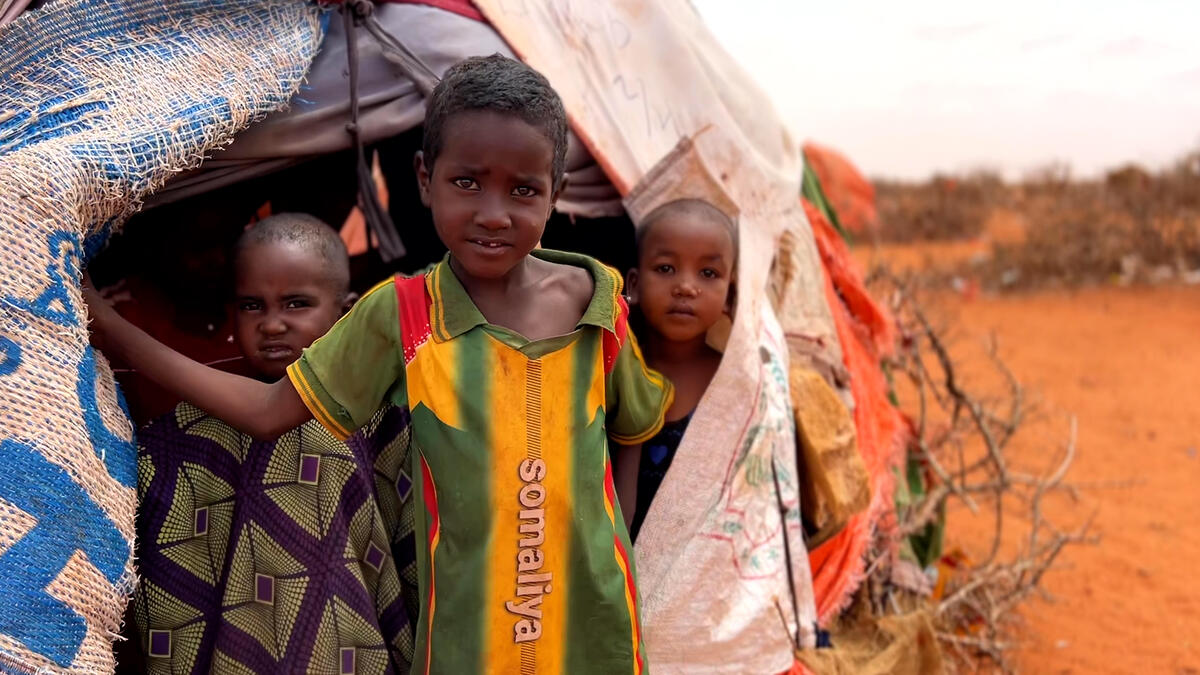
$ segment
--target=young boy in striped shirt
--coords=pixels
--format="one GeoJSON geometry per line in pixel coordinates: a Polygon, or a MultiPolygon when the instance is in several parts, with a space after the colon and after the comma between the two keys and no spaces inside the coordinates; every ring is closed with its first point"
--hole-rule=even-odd
{"type": "Polygon", "coordinates": [[[633,554],[613,486],[607,441],[635,446],[658,432],[673,395],[670,383],[646,367],[628,324],[618,273],[584,256],[535,249],[564,182],[567,125],[562,103],[545,78],[523,64],[498,56],[469,59],[450,69],[431,97],[426,113],[424,151],[415,159],[420,191],[449,254],[426,275],[383,282],[288,368],[288,377],[270,385],[203,367],[168,349],[95,304],[94,327],[105,346],[202,409],[257,437],[273,437],[314,417],[340,438],[354,432],[388,401],[411,410],[421,604],[413,672],[640,673],[647,669],[638,616],[633,554]]]}

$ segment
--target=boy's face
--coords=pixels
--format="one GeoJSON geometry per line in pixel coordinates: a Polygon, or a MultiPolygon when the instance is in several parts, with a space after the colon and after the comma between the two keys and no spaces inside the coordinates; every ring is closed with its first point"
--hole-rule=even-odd
{"type": "Polygon", "coordinates": [[[639,306],[649,327],[661,337],[672,342],[685,342],[703,338],[709,329],[728,309],[729,290],[735,262],[732,235],[728,228],[704,218],[697,218],[686,213],[662,215],[642,241],[638,267],[628,275],[628,291],[634,303],[639,306]]]}
{"type": "Polygon", "coordinates": [[[255,370],[264,377],[276,380],[285,376],[287,367],[299,358],[302,350],[327,332],[344,312],[346,297],[333,288],[334,284],[327,279],[326,262],[319,254],[293,242],[262,242],[243,249],[236,262],[236,284],[233,316],[236,341],[241,352],[255,370]]]}
{"type": "Polygon", "coordinates": [[[554,184],[552,169],[555,147],[542,131],[515,116],[489,111],[469,111],[456,114],[445,121],[444,143],[431,171],[420,155],[415,162],[422,200],[430,209],[439,236],[463,271],[478,279],[498,279],[505,276],[538,245],[561,185],[554,184]]]}

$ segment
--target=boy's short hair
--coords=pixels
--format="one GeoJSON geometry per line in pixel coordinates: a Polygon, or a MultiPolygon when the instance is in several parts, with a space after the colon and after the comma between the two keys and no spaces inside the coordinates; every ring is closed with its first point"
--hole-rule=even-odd
{"type": "Polygon", "coordinates": [[[302,213],[280,213],[265,218],[251,225],[240,237],[235,248],[236,257],[240,257],[245,250],[255,245],[284,242],[296,244],[315,254],[322,260],[326,279],[336,293],[344,294],[349,291],[350,281],[349,258],[346,246],[338,233],[323,221],[311,215],[302,213]]]}
{"type": "Polygon", "coordinates": [[[567,148],[567,121],[562,101],[545,77],[522,62],[497,54],[489,56],[468,58],[451,67],[435,88],[427,105],[424,127],[423,154],[425,164],[431,172],[444,143],[443,132],[447,120],[455,114],[470,111],[489,111],[516,116],[532,126],[539,128],[554,145],[552,181],[556,187],[565,172],[567,148]]]}
{"type": "Polygon", "coordinates": [[[705,220],[725,228],[731,238],[735,263],[738,256],[738,236],[736,222],[720,209],[703,199],[687,198],[672,201],[661,205],[652,210],[638,225],[635,236],[639,263],[645,238],[655,225],[668,215],[674,215],[705,220]]]}

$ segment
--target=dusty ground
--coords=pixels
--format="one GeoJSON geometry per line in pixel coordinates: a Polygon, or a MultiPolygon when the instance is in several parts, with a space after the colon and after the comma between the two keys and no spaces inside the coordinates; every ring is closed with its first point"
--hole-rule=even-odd
{"type": "MultiPolygon", "coordinates": [[[[1047,504],[1048,516],[1065,527],[1082,522],[1093,514],[1100,545],[1069,549],[1044,584],[1052,599],[1033,599],[1024,611],[1023,645],[1016,660],[1025,673],[1200,673],[1200,286],[1128,288],[1104,287],[1074,291],[1049,291],[1000,296],[981,295],[970,288],[932,300],[934,313],[954,326],[953,348],[969,377],[987,370],[982,338],[995,334],[1000,354],[1038,403],[1039,412],[1010,448],[1016,462],[1046,465],[1054,448],[1066,440],[1069,413],[1078,419],[1078,456],[1067,478],[1081,488],[1080,499],[1058,498],[1047,504]]],[[[881,256],[899,266],[923,267],[987,250],[986,241],[957,244],[920,244],[857,254],[864,261],[881,256]]],[[[952,513],[947,545],[979,552],[988,542],[978,521],[960,508],[952,513]]]]}

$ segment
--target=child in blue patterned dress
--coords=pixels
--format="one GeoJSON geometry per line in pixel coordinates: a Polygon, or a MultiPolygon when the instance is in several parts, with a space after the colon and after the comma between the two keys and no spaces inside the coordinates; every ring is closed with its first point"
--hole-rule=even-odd
{"type": "Polygon", "coordinates": [[[637,235],[638,265],[627,274],[627,291],[632,305],[639,309],[646,364],[669,378],[677,391],[661,432],[641,445],[621,448],[614,462],[618,494],[629,525],[631,538],[636,538],[653,500],[669,468],[690,419],[719,366],[722,354],[707,344],[707,332],[723,316],[732,312],[733,283],[737,254],[737,237],[734,222],[714,206],[702,200],[686,199],[669,202],[653,210],[640,224],[637,235]]]}

